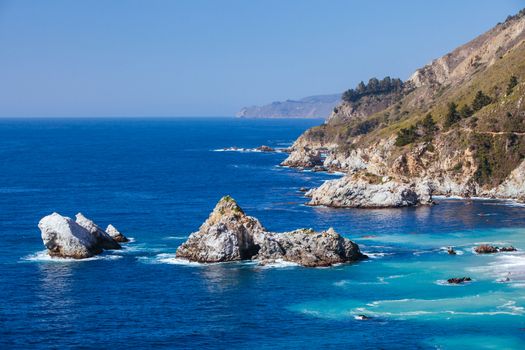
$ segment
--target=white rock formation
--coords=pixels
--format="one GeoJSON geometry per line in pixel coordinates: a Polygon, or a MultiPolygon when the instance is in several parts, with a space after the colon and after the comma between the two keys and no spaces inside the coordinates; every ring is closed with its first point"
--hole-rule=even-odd
{"type": "Polygon", "coordinates": [[[246,215],[233,199],[228,196],[224,196],[218,203],[213,211],[197,232],[192,233],[186,242],[178,248],[176,253],[177,257],[199,262],[214,262],[235,261],[249,259],[257,252],[257,246],[255,242],[255,236],[262,234],[265,230],[258,220],[252,217],[246,215]]]}
{"type": "Polygon", "coordinates": [[[106,229],[105,232],[112,238],[117,242],[122,243],[129,242],[129,239],[125,236],[119,231],[111,224],[109,224],[106,229]]]}
{"type": "Polygon", "coordinates": [[[116,249],[121,249],[121,245],[117,242],[109,235],[91,220],[85,217],[81,212],[76,215],[76,223],[83,227],[93,235],[96,239],[98,244],[101,248],[109,250],[116,249]]]}
{"type": "Polygon", "coordinates": [[[353,242],[343,237],[334,231],[332,227],[326,231],[318,232],[308,229],[301,229],[289,232],[281,233],[269,233],[261,236],[260,249],[255,259],[259,260],[263,264],[273,263],[279,261],[284,261],[296,263],[308,267],[330,266],[336,264],[363,259],[365,256],[361,254],[357,245],[353,242]]]}
{"type": "Polygon", "coordinates": [[[309,205],[322,205],[334,207],[373,208],[400,207],[412,206],[420,204],[432,204],[430,185],[423,183],[417,185],[405,183],[387,178],[382,178],[373,176],[373,179],[368,179],[362,176],[352,175],[348,175],[339,179],[326,181],[319,187],[312,190],[307,193],[310,198],[309,205]]]}
{"type": "Polygon", "coordinates": [[[98,245],[98,239],[83,227],[68,217],[64,217],[56,212],[41,219],[38,226],[41,231],[42,240],[48,251],[49,255],[53,256],[78,259],[87,258],[95,255],[101,253],[103,249],[98,245]]]}
{"type": "Polygon", "coordinates": [[[523,161],[518,167],[514,169],[501,185],[500,185],[493,191],[490,194],[497,196],[499,198],[509,198],[516,199],[520,201],[525,201],[525,161],[523,161]]]}

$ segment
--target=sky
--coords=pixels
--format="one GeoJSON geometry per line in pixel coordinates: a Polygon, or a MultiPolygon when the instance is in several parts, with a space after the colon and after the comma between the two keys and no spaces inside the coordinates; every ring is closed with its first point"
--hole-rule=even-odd
{"type": "Polygon", "coordinates": [[[391,76],[407,79],[413,71],[475,37],[525,7],[525,0],[397,0],[368,0],[364,1],[320,0],[79,0],[0,0],[0,117],[232,116],[244,106],[321,94],[339,93],[371,77],[391,76]]]}

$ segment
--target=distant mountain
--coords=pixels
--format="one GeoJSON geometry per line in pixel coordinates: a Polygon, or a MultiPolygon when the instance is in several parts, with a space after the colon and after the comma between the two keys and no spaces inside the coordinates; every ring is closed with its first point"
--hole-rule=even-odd
{"type": "Polygon", "coordinates": [[[236,115],[243,118],[327,118],[333,110],[333,108],[341,102],[341,94],[332,94],[330,95],[323,95],[311,96],[296,100],[277,101],[266,105],[245,107],[240,110],[236,115]]]}

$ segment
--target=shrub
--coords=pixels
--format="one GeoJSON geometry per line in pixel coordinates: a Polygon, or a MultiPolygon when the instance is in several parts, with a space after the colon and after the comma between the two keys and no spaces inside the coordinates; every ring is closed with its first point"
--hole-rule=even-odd
{"type": "Polygon", "coordinates": [[[489,105],[492,101],[492,99],[488,96],[484,94],[481,90],[479,90],[476,95],[472,103],[472,108],[475,112],[480,110],[487,105],[489,105]]]}
{"type": "Polygon", "coordinates": [[[461,117],[464,118],[468,118],[472,116],[474,112],[468,105],[463,105],[460,110],[459,112],[461,117]]]}
{"type": "Polygon", "coordinates": [[[507,87],[507,91],[506,94],[509,95],[511,94],[514,88],[518,83],[518,81],[517,77],[513,75],[513,76],[510,77],[507,87]]]}

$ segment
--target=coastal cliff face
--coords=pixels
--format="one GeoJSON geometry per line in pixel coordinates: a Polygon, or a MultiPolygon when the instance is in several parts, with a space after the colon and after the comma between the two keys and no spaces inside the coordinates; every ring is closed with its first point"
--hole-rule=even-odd
{"type": "Polygon", "coordinates": [[[307,130],[293,145],[289,156],[281,165],[302,168],[322,166],[328,169],[348,173],[344,178],[331,181],[310,192],[312,205],[326,205],[338,207],[356,207],[401,206],[431,203],[430,194],[506,198],[525,200],[525,12],[523,10],[477,38],[418,70],[404,83],[402,88],[393,92],[367,94],[341,103],[323,125],[307,130]]]}
{"type": "Polygon", "coordinates": [[[269,232],[260,223],[257,219],[246,215],[236,202],[230,196],[225,196],[218,203],[206,221],[197,232],[191,234],[187,241],[177,249],[176,257],[187,260],[204,263],[210,263],[249,260],[255,260],[264,265],[279,262],[293,263],[308,267],[329,266],[334,264],[360,260],[365,258],[357,245],[348,239],[341,236],[332,229],[321,232],[316,232],[310,229],[299,229],[294,231],[281,233],[269,232]]]}

